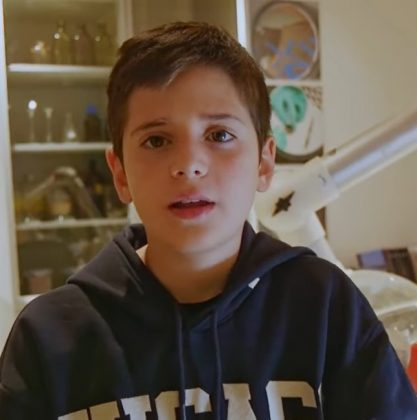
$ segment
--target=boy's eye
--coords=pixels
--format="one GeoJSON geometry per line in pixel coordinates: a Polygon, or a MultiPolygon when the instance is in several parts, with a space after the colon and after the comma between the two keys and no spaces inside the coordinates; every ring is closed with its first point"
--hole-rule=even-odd
{"type": "Polygon", "coordinates": [[[235,137],[225,130],[221,130],[210,133],[209,139],[210,137],[210,140],[217,142],[224,143],[228,142],[234,139],[234,138],[235,137]]]}
{"type": "Polygon", "coordinates": [[[153,149],[159,148],[165,145],[166,145],[167,141],[164,137],[160,136],[152,136],[148,138],[143,144],[146,148],[153,149]]]}

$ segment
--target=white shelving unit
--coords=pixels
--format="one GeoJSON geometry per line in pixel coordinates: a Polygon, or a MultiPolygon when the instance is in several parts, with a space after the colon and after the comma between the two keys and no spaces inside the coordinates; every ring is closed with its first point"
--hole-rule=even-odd
{"type": "MultiPolygon", "coordinates": [[[[50,214],[25,222],[16,215],[17,208],[18,179],[23,175],[33,174],[37,177],[34,185],[41,183],[57,168],[64,166],[73,167],[80,178],[84,178],[90,160],[97,161],[99,171],[110,181],[110,175],[105,167],[104,151],[112,145],[103,137],[102,141],[83,142],[83,117],[85,108],[91,104],[96,106],[104,124],[104,115],[106,99],[105,90],[111,67],[92,65],[80,65],[40,64],[31,61],[30,48],[38,40],[42,40],[51,46],[53,33],[59,20],[64,19],[67,23],[67,32],[71,37],[78,23],[85,23],[92,36],[98,22],[104,22],[117,45],[132,34],[132,0],[63,0],[58,2],[49,0],[35,0],[27,1],[1,0],[0,5],[0,128],[2,135],[0,141],[2,175],[0,181],[0,234],[2,238],[0,248],[0,352],[15,315],[22,307],[36,297],[38,293],[28,293],[20,251],[21,244],[53,237],[68,245],[79,239],[88,242],[89,236],[94,250],[98,239],[108,237],[128,223],[127,213],[115,208],[110,209],[107,217],[87,218],[77,201],[74,205],[75,217],[57,218],[50,214]],[[80,139],[75,142],[61,142],[64,114],[71,111],[80,139]],[[29,141],[28,118],[28,100],[35,100],[37,104],[35,124],[35,141],[29,141]],[[47,106],[53,108],[52,121],[52,141],[46,142],[46,123],[44,110],[47,106]]],[[[45,196],[43,201],[50,206],[49,196],[45,196]]],[[[24,199],[24,193],[18,195],[24,199]]]]}

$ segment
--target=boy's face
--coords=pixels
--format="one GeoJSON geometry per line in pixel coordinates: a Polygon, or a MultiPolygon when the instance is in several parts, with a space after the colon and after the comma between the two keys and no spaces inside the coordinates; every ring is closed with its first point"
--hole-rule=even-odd
{"type": "Polygon", "coordinates": [[[225,72],[218,68],[198,66],[181,73],[172,83],[164,87],[141,87],[133,91],[128,101],[127,118],[123,136],[124,167],[110,150],[107,157],[119,196],[124,203],[133,202],[146,230],[150,247],[157,246],[183,253],[195,253],[220,249],[227,244],[239,244],[244,222],[248,215],[256,190],[263,191],[268,187],[273,173],[275,146],[273,139],[268,139],[263,148],[260,160],[256,133],[246,106],[241,101],[233,83],[225,72]]]}

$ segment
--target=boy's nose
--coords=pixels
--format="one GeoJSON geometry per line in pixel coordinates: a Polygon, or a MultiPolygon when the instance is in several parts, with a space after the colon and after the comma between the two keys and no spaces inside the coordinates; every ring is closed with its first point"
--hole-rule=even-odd
{"type": "Polygon", "coordinates": [[[176,170],[173,175],[175,176],[173,177],[184,177],[182,176],[191,177],[200,177],[202,176],[202,172],[200,170],[196,169],[194,170],[188,171],[176,170]]]}
{"type": "Polygon", "coordinates": [[[181,156],[177,156],[171,167],[171,175],[176,178],[195,178],[204,177],[207,173],[208,169],[203,157],[194,151],[182,152],[181,156]]]}
{"type": "Polygon", "coordinates": [[[172,168],[171,173],[173,177],[178,178],[196,178],[205,176],[207,172],[205,165],[197,163],[192,163],[194,164],[186,165],[174,165],[172,168]]]}

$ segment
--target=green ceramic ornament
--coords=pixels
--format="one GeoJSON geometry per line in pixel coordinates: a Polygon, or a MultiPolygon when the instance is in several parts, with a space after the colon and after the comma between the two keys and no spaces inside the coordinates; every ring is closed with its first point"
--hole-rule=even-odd
{"type": "Polygon", "coordinates": [[[295,131],[297,124],[304,120],[307,108],[307,100],[303,91],[297,87],[291,86],[284,86],[282,87],[274,88],[271,92],[270,97],[271,105],[274,112],[285,127],[287,133],[291,133],[295,131]]]}

